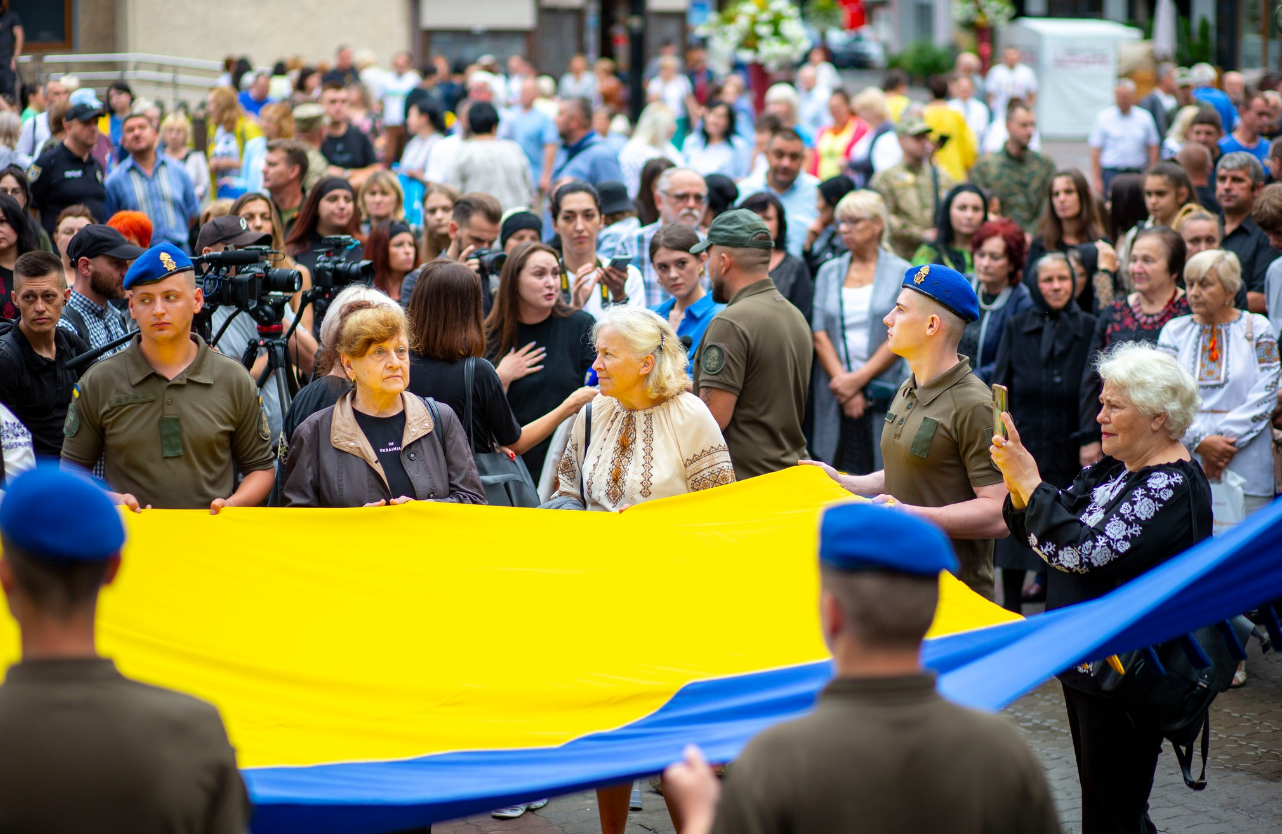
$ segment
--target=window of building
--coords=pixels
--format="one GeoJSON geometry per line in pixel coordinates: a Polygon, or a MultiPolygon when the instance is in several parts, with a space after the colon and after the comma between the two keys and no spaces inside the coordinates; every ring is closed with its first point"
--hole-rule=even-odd
{"type": "Polygon", "coordinates": [[[26,45],[23,50],[32,49],[44,51],[73,48],[72,29],[73,16],[72,9],[72,0],[10,0],[11,7],[18,14],[23,26],[26,45]]]}

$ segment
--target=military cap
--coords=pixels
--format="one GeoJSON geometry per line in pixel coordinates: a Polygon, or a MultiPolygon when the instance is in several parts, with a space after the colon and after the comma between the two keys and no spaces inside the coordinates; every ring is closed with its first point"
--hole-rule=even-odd
{"type": "Polygon", "coordinates": [[[714,244],[731,248],[748,248],[773,249],[774,243],[768,228],[759,215],[748,209],[735,209],[719,215],[709,227],[706,240],[701,241],[691,248],[691,254],[699,254],[714,244]]]}
{"type": "Polygon", "coordinates": [[[905,115],[902,120],[896,127],[896,134],[903,136],[921,136],[930,133],[932,128],[928,125],[918,116],[905,115]]]}
{"type": "Polygon", "coordinates": [[[320,104],[308,102],[298,105],[292,112],[297,130],[305,133],[314,130],[320,126],[325,126],[329,125],[329,119],[324,109],[320,104]]]}
{"type": "Polygon", "coordinates": [[[902,282],[903,287],[917,291],[937,302],[967,322],[973,322],[979,319],[979,303],[978,296],[968,280],[960,273],[948,267],[936,264],[929,264],[919,267],[913,266],[908,269],[902,282]]]}
{"type": "Polygon", "coordinates": [[[103,490],[86,474],[63,469],[55,462],[45,462],[15,477],[0,506],[0,530],[8,540],[34,558],[85,561],[101,561],[119,553],[125,541],[125,529],[118,509],[103,490]]]}
{"type": "Polygon", "coordinates": [[[843,571],[887,571],[925,576],[937,575],[941,571],[957,572],[959,564],[948,539],[940,529],[929,522],[892,507],[863,502],[852,502],[835,506],[825,511],[821,519],[819,558],[822,564],[843,571]]]}
{"type": "Polygon", "coordinates": [[[129,243],[117,229],[103,224],[91,224],[80,229],[67,244],[67,257],[74,266],[82,258],[91,258],[99,256],[106,256],[131,261],[143,254],[145,250],[129,243]]]}
{"type": "Polygon", "coordinates": [[[123,280],[123,288],[129,290],[136,286],[155,283],[180,272],[194,270],[192,260],[177,247],[168,243],[161,243],[145,251],[130,267],[123,280]]]}

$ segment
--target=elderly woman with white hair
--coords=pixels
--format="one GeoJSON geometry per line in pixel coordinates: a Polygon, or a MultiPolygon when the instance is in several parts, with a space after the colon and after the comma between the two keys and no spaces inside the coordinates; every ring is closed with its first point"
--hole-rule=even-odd
{"type": "Polygon", "coordinates": [[[870,190],[854,190],[842,198],[835,208],[836,226],[848,252],[823,264],[816,278],[811,321],[817,358],[813,372],[814,424],[812,451],[816,457],[850,474],[867,474],[880,468],[879,437],[887,408],[907,373],[903,360],[890,352],[884,319],[895,306],[908,263],[888,249],[889,223],[886,205],[880,195],[870,190]]]}
{"type": "Polygon", "coordinates": [[[1218,482],[1226,469],[1242,477],[1246,514],[1267,506],[1274,496],[1274,469],[1270,417],[1276,404],[1281,364],[1275,335],[1266,316],[1238,310],[1233,301],[1242,282],[1241,265],[1235,253],[1214,248],[1197,254],[1186,263],[1184,272],[1187,298],[1193,314],[1172,319],[1160,331],[1157,345],[1171,353],[1196,379],[1202,400],[1201,408],[1182,440],[1201,465],[1208,478],[1218,482]]]}
{"type": "Polygon", "coordinates": [[[629,198],[636,199],[639,190],[641,172],[647,161],[658,157],[665,157],[679,167],[684,165],[684,155],[671,143],[676,131],[676,117],[672,109],[662,102],[652,102],[642,111],[629,139],[619,154],[619,163],[629,198]]]}
{"type": "MultiPolygon", "coordinates": [[[[690,391],[686,352],[672,326],[652,310],[619,306],[607,308],[592,331],[598,357],[592,367],[597,374],[601,394],[580,411],[558,468],[558,490],[545,508],[619,512],[635,504],[705,490],[736,481],[725,439],[707,406],[690,391]]],[[[597,789],[602,834],[624,834],[628,815],[631,786],[630,782],[597,789]]]]}
{"type": "MultiPolygon", "coordinates": [[[[1211,493],[1207,479],[1182,441],[1199,412],[1198,386],[1187,368],[1153,344],[1130,342],[1113,346],[1098,365],[1103,384],[1098,422],[1102,430],[1103,459],[1081,471],[1068,488],[1060,489],[1042,481],[1036,462],[1023,445],[1010,413],[1001,414],[1010,439],[995,434],[990,452],[1010,491],[1002,510],[1011,535],[1027,542],[1049,566],[1047,610],[1099,598],[1212,535],[1211,493]]],[[[1129,711],[1103,691],[1087,667],[1075,667],[1060,674],[1082,787],[1083,831],[1154,831],[1147,817],[1149,796],[1163,735],[1145,715],[1129,711]]]]}

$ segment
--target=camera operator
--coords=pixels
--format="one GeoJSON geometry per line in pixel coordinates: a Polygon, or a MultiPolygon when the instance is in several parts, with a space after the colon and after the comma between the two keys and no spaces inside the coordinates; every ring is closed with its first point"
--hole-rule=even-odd
{"type": "Polygon", "coordinates": [[[61,259],[52,253],[36,251],[21,255],[15,262],[13,296],[20,315],[17,324],[3,323],[9,328],[0,338],[0,401],[31,431],[35,453],[42,456],[58,457],[61,451],[65,418],[79,372],[66,367],[68,360],[90,349],[76,333],[57,327],[69,292],[61,259]]]}
{"type": "Polygon", "coordinates": [[[208,507],[213,515],[226,506],[257,506],[271,491],[273,462],[267,422],[255,384],[238,360],[214,352],[190,327],[204,300],[190,258],[169,243],[148,249],[128,270],[123,283],[139,333],[124,351],[89,368],[76,386],[64,427],[62,461],[88,469],[104,456],[106,481],[115,492],[114,499],[135,512],[144,507],[195,509],[208,507]],[[237,470],[244,476],[237,487],[237,470]]]}
{"type": "MultiPolygon", "coordinates": [[[[455,204],[448,230],[451,245],[438,259],[463,262],[483,279],[483,314],[488,315],[493,303],[493,296],[502,262],[487,261],[494,268],[483,270],[482,265],[473,255],[478,252],[492,249],[499,237],[502,218],[502,208],[498,200],[491,195],[479,192],[463,194],[455,204]]],[[[407,306],[422,268],[407,274],[401,285],[400,296],[403,306],[407,306]]]]}
{"type": "MultiPolygon", "coordinates": [[[[213,219],[202,227],[198,236],[196,250],[201,255],[225,251],[230,247],[271,246],[272,235],[251,230],[246,219],[235,215],[226,215],[213,219]]],[[[249,313],[230,305],[221,305],[214,311],[211,321],[211,335],[221,334],[211,346],[224,355],[240,361],[250,341],[258,339],[257,322],[249,313]]],[[[268,425],[269,440],[274,449],[279,434],[287,402],[282,404],[276,377],[282,371],[274,370],[259,390],[268,425]]],[[[269,360],[266,350],[260,349],[253,364],[249,369],[250,376],[257,381],[266,368],[269,360]]],[[[228,275],[235,274],[235,269],[231,268],[228,275]]]]}

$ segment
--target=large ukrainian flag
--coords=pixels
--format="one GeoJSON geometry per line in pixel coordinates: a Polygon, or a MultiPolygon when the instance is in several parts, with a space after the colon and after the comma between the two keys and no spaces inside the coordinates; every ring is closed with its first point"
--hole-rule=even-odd
{"type": "MultiPolygon", "coordinates": [[[[391,831],[661,769],[693,741],[728,759],[761,727],[806,710],[831,672],[817,622],[817,528],[822,506],[851,497],[815,469],[801,468],[702,493],[645,504],[615,515],[419,503],[368,510],[230,509],[215,517],[196,511],[151,511],[128,516],[129,539],[119,580],[103,597],[99,618],[100,647],[127,675],[206,698],[221,709],[257,807],[254,831],[359,832],[391,831]]],[[[966,632],[1015,619],[945,575],[932,637],[966,632]]],[[[9,662],[18,656],[14,625],[0,620],[0,655],[9,662]]]]}

